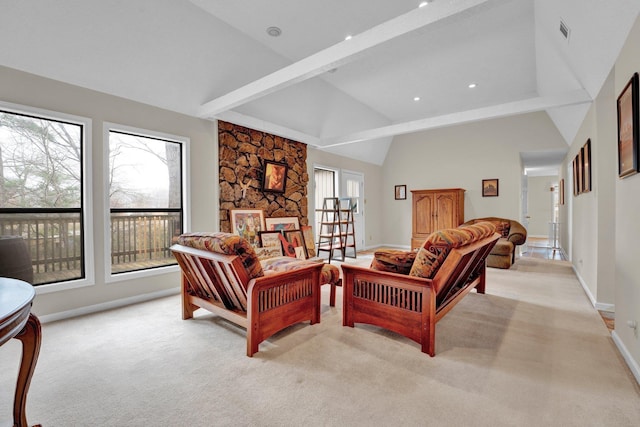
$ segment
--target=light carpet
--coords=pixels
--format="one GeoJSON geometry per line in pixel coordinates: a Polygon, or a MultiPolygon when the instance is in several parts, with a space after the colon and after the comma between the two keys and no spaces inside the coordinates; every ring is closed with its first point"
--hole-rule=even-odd
{"type": "MultiPolygon", "coordinates": [[[[640,419],[640,389],[623,361],[596,310],[590,304],[567,262],[520,258],[511,270],[488,269],[487,295],[469,294],[436,327],[436,356],[432,358],[420,352],[418,344],[396,334],[370,326],[342,327],[341,289],[336,308],[328,307],[328,287],[324,287],[321,324],[301,324],[287,329],[260,345],[260,351],[252,358],[245,357],[245,331],[213,315],[199,311],[195,320],[181,321],[178,295],[158,300],[44,325],[41,354],[28,398],[28,417],[30,424],[41,423],[45,426],[338,426],[637,426],[640,419]]],[[[0,348],[0,426],[11,425],[11,411],[20,347],[14,339],[0,348]]]]}

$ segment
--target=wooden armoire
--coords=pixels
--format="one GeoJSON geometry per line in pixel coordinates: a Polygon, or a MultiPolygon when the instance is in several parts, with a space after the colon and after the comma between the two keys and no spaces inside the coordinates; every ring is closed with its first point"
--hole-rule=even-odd
{"type": "Polygon", "coordinates": [[[429,235],[434,231],[446,228],[455,228],[464,222],[464,189],[456,188],[450,189],[412,190],[412,231],[411,246],[412,250],[421,246],[429,235]]]}

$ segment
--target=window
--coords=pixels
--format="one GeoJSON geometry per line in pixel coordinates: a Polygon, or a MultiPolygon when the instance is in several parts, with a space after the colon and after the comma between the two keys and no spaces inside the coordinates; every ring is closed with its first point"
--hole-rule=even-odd
{"type": "Polygon", "coordinates": [[[318,241],[320,226],[319,226],[321,219],[321,210],[323,206],[325,198],[331,198],[338,197],[336,187],[336,179],[337,175],[335,170],[328,169],[320,167],[314,167],[314,184],[315,192],[314,196],[315,200],[315,226],[316,236],[315,234],[316,241],[318,241]]]}
{"type": "Polygon", "coordinates": [[[111,274],[153,269],[177,264],[169,249],[175,240],[183,231],[185,226],[183,163],[185,157],[186,139],[153,135],[148,132],[113,127],[107,130],[108,146],[108,195],[110,211],[109,225],[110,257],[109,265],[111,274]]]}
{"type": "Polygon", "coordinates": [[[87,260],[92,252],[86,245],[85,236],[91,233],[87,203],[84,190],[91,181],[85,175],[85,159],[88,155],[88,146],[85,135],[89,134],[90,120],[1,103],[0,108],[0,235],[16,235],[25,238],[31,258],[35,286],[61,282],[81,282],[87,278],[87,260]]]}

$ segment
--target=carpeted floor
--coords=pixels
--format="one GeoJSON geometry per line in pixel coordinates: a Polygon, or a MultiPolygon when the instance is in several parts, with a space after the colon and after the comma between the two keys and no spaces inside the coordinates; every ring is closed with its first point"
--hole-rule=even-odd
{"type": "MultiPolygon", "coordinates": [[[[489,269],[486,295],[470,294],[437,325],[435,358],[420,353],[418,344],[397,335],[368,325],[343,328],[341,308],[328,307],[328,286],[323,289],[322,323],[315,325],[301,324],[281,332],[260,346],[260,352],[250,359],[245,356],[245,331],[213,315],[198,312],[195,320],[181,321],[178,296],[44,325],[41,354],[28,399],[28,421],[46,426],[301,426],[374,426],[637,426],[640,419],[640,388],[624,363],[597,311],[592,308],[567,262],[521,258],[511,270],[489,269]]],[[[0,348],[0,426],[11,426],[11,405],[20,349],[14,339],[0,348]]]]}

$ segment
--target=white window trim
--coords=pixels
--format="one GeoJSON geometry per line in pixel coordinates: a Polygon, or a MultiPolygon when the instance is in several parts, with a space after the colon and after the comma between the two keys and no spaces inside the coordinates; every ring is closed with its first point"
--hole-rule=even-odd
{"type": "Polygon", "coordinates": [[[37,295],[88,286],[95,285],[95,272],[93,238],[93,224],[94,220],[93,213],[92,184],[92,139],[92,119],[44,109],[0,101],[0,108],[7,111],[18,114],[28,114],[52,120],[63,121],[82,126],[84,143],[82,163],[83,179],[82,209],[84,226],[83,242],[84,246],[84,262],[85,278],[54,283],[34,286],[37,295]]]}
{"type": "Polygon", "coordinates": [[[160,275],[180,271],[179,266],[175,265],[114,274],[111,271],[111,241],[109,185],[109,135],[111,131],[127,133],[144,137],[152,137],[176,142],[182,144],[182,163],[183,201],[183,213],[184,217],[183,230],[189,230],[191,221],[190,198],[190,176],[188,172],[190,168],[190,139],[186,137],[108,122],[103,122],[103,172],[104,194],[104,261],[105,283],[112,283],[160,275]]]}

